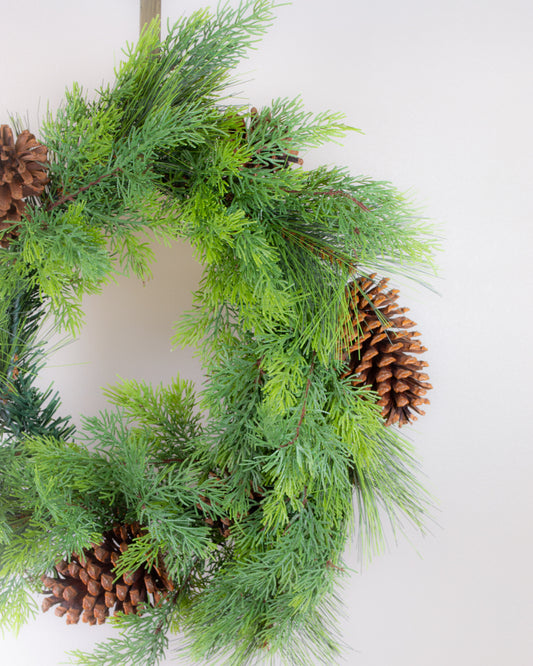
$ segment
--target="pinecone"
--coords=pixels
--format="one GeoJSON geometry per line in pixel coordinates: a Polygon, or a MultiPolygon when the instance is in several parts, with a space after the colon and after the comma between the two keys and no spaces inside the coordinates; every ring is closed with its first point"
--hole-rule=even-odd
{"type": "Polygon", "coordinates": [[[349,367],[341,377],[351,377],[353,385],[367,385],[381,397],[378,403],[382,408],[382,415],[387,426],[397,423],[400,426],[418,418],[412,413],[424,414],[419,405],[429,404],[429,400],[423,397],[432,386],[427,381],[429,376],[422,371],[428,364],[415,356],[427,350],[415,338],[421,334],[416,331],[408,331],[417,324],[403,315],[409,308],[397,308],[398,289],[386,290],[388,279],[377,281],[374,273],[368,278],[360,278],[348,286],[347,293],[350,303],[351,321],[347,335],[349,345],[344,357],[349,367]]]}
{"type": "Polygon", "coordinates": [[[172,582],[168,579],[163,566],[153,566],[152,570],[146,565],[131,573],[124,573],[117,581],[114,568],[120,555],[135,538],[144,533],[137,523],[129,525],[117,525],[105,534],[102,543],[87,550],[80,556],[73,554],[69,561],[64,560],[55,565],[55,576],[44,576],[40,579],[50,592],[45,591],[46,596],[42,603],[43,613],[58,603],[54,613],[60,617],[66,615],[66,624],[77,624],[80,618],[91,625],[104,623],[106,618],[113,609],[115,614],[121,611],[127,614],[136,614],[140,603],[155,605],[173,588],[172,582]]]}
{"type": "Polygon", "coordinates": [[[47,157],[47,148],[36,140],[34,135],[26,130],[19,134],[15,142],[11,128],[6,125],[0,125],[0,231],[5,231],[0,238],[0,246],[5,247],[9,246],[9,241],[18,235],[15,222],[20,221],[25,209],[25,203],[24,198],[32,195],[37,197],[43,192],[45,185],[49,182],[46,169],[47,157]]]}

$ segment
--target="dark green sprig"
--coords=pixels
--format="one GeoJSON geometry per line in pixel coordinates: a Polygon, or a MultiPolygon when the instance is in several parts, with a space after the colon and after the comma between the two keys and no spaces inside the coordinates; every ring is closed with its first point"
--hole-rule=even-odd
{"type": "Polygon", "coordinates": [[[14,442],[23,435],[52,434],[59,437],[72,435],[74,428],[67,417],[57,416],[61,404],[58,394],[50,387],[44,390],[35,386],[38,375],[45,362],[44,343],[38,340],[39,331],[46,316],[46,309],[35,286],[29,286],[20,280],[17,282],[12,278],[2,285],[0,305],[0,432],[7,441],[14,442]]]}

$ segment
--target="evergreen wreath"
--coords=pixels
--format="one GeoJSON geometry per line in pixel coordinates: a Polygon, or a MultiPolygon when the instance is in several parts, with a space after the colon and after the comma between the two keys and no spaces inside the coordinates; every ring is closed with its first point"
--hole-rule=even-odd
{"type": "Polygon", "coordinates": [[[429,387],[413,325],[380,274],[422,275],[431,265],[434,237],[390,184],[352,176],[340,168],[301,169],[301,151],[341,137],[350,129],[339,114],[306,112],[299,100],[277,99],[261,110],[228,104],[229,72],[272,22],[274,4],[269,0],[244,1],[236,10],[223,5],[215,15],[203,10],[177,23],[161,43],[153,24],[129,50],[112,86],[102,88],[93,101],[75,84],[58,113],[44,122],[39,140],[16,121],[0,127],[0,489],[0,616],[4,625],[16,629],[35,612],[34,593],[44,593],[43,610],[53,609],[68,622],[102,623],[112,614],[121,635],[99,645],[92,654],[74,653],[76,664],[157,665],[174,630],[184,635],[180,648],[189,659],[245,664],[276,654],[290,664],[335,663],[338,648],[334,629],[336,581],[346,572],[341,557],[348,537],[356,526],[365,552],[381,548],[386,521],[399,528],[404,520],[421,528],[428,499],[418,482],[411,448],[396,426],[411,421],[429,387]],[[46,358],[44,322],[75,335],[83,321],[83,296],[96,293],[118,272],[145,278],[152,258],[146,234],[166,242],[187,238],[206,269],[192,309],[177,325],[174,341],[198,347],[208,382],[198,397],[190,383],[179,378],[165,387],[128,379],[105,391],[113,409],[85,419],[79,431],[61,412],[57,392],[38,388],[35,382],[46,358]]]}

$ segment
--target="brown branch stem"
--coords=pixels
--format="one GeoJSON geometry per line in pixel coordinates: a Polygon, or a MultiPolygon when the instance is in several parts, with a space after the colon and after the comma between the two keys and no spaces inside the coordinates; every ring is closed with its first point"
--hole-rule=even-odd
{"type": "Polygon", "coordinates": [[[327,567],[341,572],[344,572],[345,570],[344,568],[334,565],[332,561],[330,560],[328,560],[326,564],[327,567]]]}
{"type": "Polygon", "coordinates": [[[49,205],[47,210],[50,211],[68,201],[71,201],[83,192],[98,184],[105,179],[109,177],[122,170],[122,167],[117,167],[112,171],[108,173],[104,174],[94,181],[85,186],[81,187],[77,191],[70,194],[62,197],[53,203],[49,205]]]}
{"type": "Polygon", "coordinates": [[[342,190],[335,190],[331,189],[323,193],[327,196],[342,196],[348,198],[352,201],[363,210],[369,212],[369,208],[364,204],[351,195],[346,192],[342,190]]]}
{"type": "Polygon", "coordinates": [[[306,386],[304,395],[304,399],[301,413],[299,421],[297,425],[295,435],[292,440],[280,446],[279,448],[284,448],[291,445],[295,443],[299,437],[301,427],[303,423],[306,413],[307,402],[311,381],[313,371],[314,367],[314,359],[311,364],[306,386]]]}
{"type": "MultiPolygon", "coordinates": [[[[365,211],[369,212],[370,210],[367,206],[357,199],[348,193],[342,190],[337,190],[331,189],[324,192],[317,191],[312,194],[318,195],[333,196],[342,196],[349,199],[355,203],[358,207],[365,211]]],[[[298,190],[283,190],[286,192],[292,194],[298,194],[301,192],[298,190]]]]}

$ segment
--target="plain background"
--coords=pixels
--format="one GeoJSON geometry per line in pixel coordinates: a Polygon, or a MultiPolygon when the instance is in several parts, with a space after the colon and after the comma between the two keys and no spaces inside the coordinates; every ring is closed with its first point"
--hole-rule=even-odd
{"type": "MultiPolygon", "coordinates": [[[[306,167],[322,163],[347,165],[353,173],[390,181],[410,193],[425,215],[438,225],[444,242],[435,286],[441,296],[402,285],[403,300],[422,331],[434,389],[427,415],[409,429],[429,488],[439,506],[431,536],[411,535],[361,569],[353,546],[346,558],[360,572],[349,579],[342,592],[346,610],[340,629],[351,649],[345,660],[358,666],[528,666],[533,663],[533,537],[531,529],[533,454],[530,429],[533,365],[530,354],[533,220],[533,4],[528,0],[376,0],[372,2],[297,0],[291,5],[278,8],[276,25],[240,71],[244,72],[241,101],[260,106],[277,97],[302,95],[310,111],[339,110],[365,134],[351,133],[341,146],[331,145],[304,156],[306,167]]],[[[185,245],[160,252],[151,282],[122,281],[86,302],[87,324],[80,339],[53,356],[45,380],[56,378],[66,412],[91,414],[105,405],[99,389],[119,376],[168,381],[177,372],[201,382],[201,371],[190,350],[170,351],[171,325],[189,305],[202,271],[185,245]]],[[[8,112],[26,114],[34,131],[48,101],[55,108],[74,79],[91,91],[111,78],[125,43],[138,35],[138,0],[75,2],[67,0],[0,0],[1,68],[0,122],[8,122],[8,112]]],[[[69,627],[50,613],[27,625],[17,639],[8,635],[0,645],[0,663],[12,666],[55,666],[63,661],[66,648],[85,647],[113,632],[108,628],[69,627]]],[[[163,18],[171,21],[204,5],[202,0],[163,0],[163,18]]]]}

